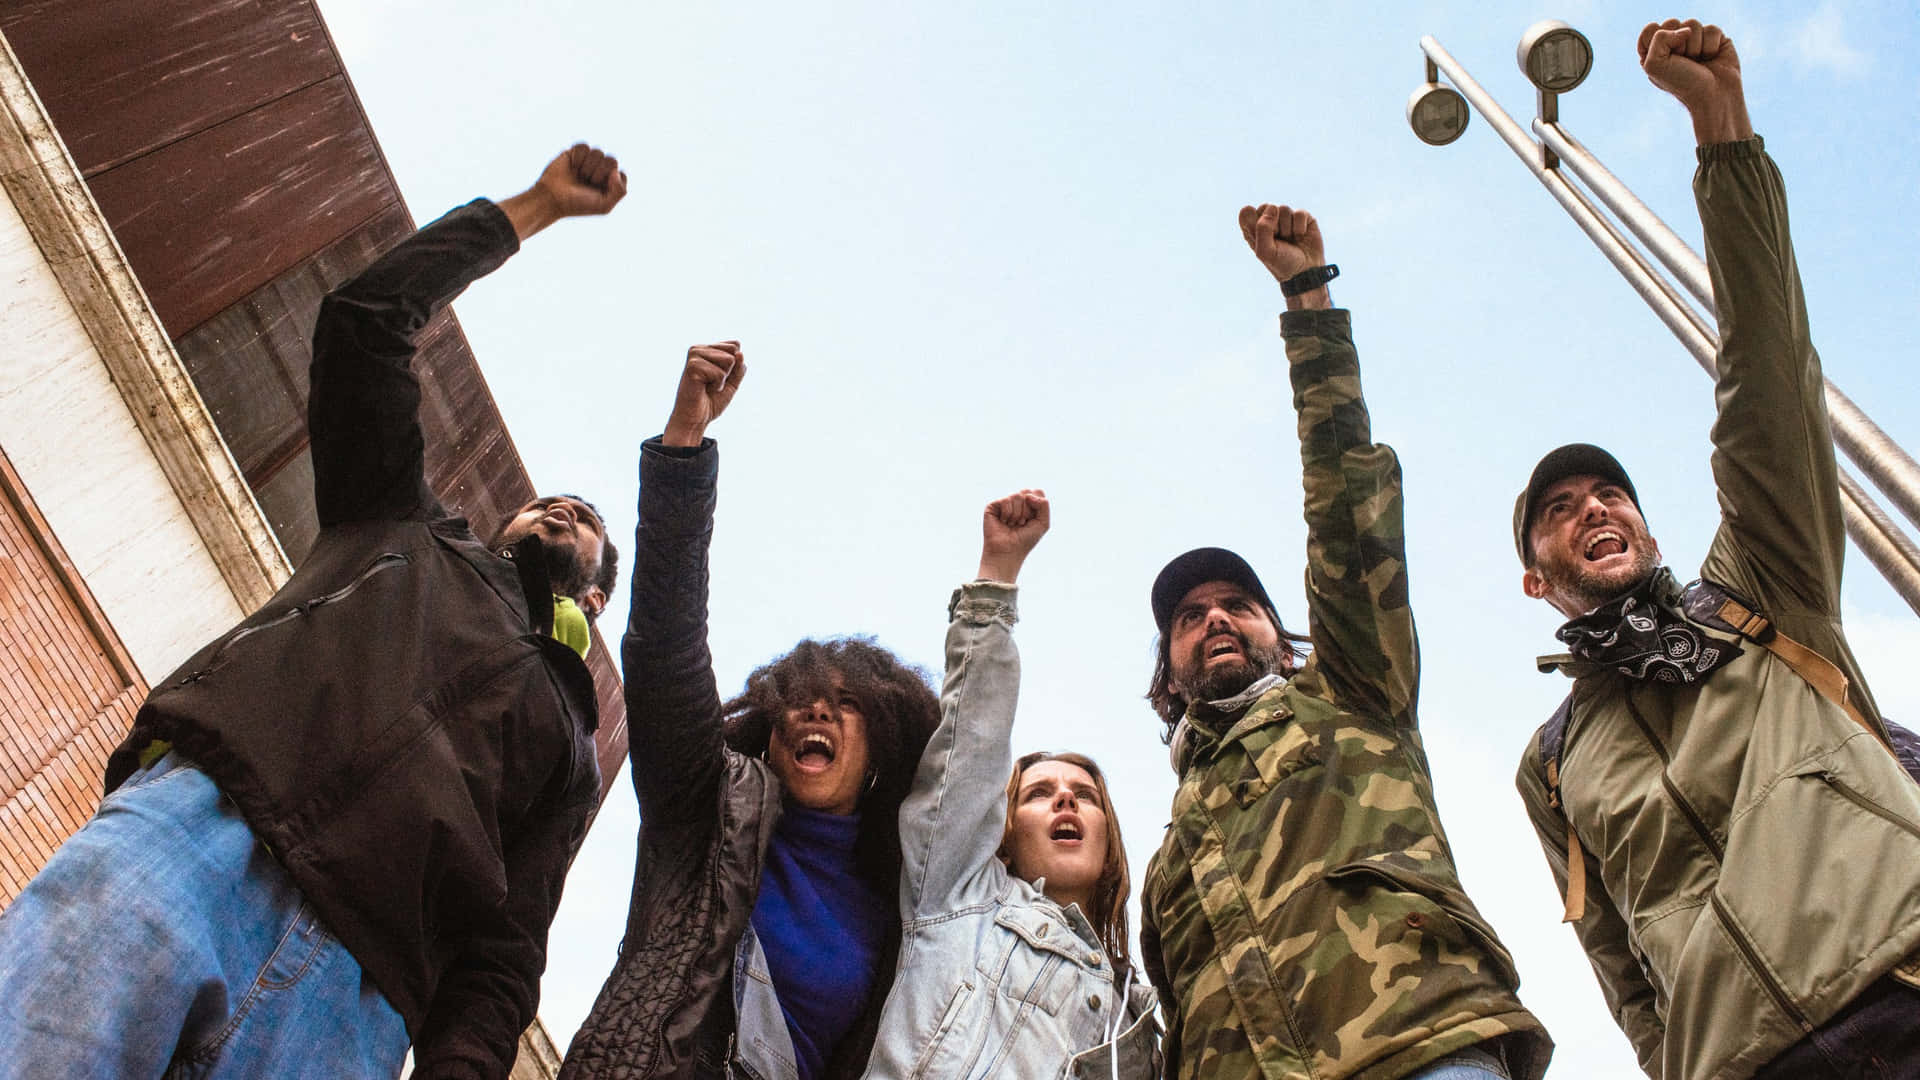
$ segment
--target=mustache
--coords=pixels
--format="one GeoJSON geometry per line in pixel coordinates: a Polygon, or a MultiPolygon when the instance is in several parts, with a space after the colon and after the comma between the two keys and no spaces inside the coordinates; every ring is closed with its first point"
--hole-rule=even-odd
{"type": "Polygon", "coordinates": [[[1236,644],[1243,658],[1250,660],[1254,658],[1252,647],[1247,638],[1236,630],[1226,629],[1217,633],[1205,635],[1191,650],[1191,658],[1197,666],[1203,662],[1207,651],[1215,638],[1222,636],[1230,637],[1236,644]]]}

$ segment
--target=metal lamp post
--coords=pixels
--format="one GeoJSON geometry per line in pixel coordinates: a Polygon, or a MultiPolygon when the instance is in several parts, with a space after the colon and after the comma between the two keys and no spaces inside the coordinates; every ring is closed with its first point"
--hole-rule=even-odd
{"type": "MultiPolygon", "coordinates": [[[[1714,373],[1718,348],[1717,315],[1705,262],[1559,123],[1558,98],[1582,83],[1592,68],[1593,51],[1585,36],[1565,23],[1550,19],[1531,26],[1522,37],[1515,58],[1538,93],[1537,115],[1531,126],[1539,141],[1529,136],[1432,36],[1422,37],[1426,79],[1408,100],[1407,119],[1416,136],[1430,145],[1447,145],[1465,133],[1471,109],[1480,113],[1623,277],[1710,375],[1714,373]],[[1588,190],[1645,247],[1645,254],[1588,194],[1588,190]],[[1563,175],[1563,163],[1585,189],[1563,175]],[[1674,277],[1670,280],[1655,267],[1655,261],[1674,277]],[[1453,86],[1439,82],[1443,73],[1453,86]]],[[[1920,524],[1920,466],[1828,379],[1825,389],[1833,441],[1912,523],[1920,524]]],[[[1839,471],[1844,523],[1852,540],[1909,605],[1920,614],[1920,549],[1843,466],[1839,471]]]]}

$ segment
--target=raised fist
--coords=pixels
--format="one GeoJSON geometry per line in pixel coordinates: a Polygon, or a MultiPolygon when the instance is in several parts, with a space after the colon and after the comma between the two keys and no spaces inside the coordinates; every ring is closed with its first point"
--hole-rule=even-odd
{"type": "Polygon", "coordinates": [[[677,389],[675,401],[663,435],[663,442],[670,446],[688,447],[700,445],[707,426],[727,408],[744,378],[746,367],[741,346],[736,340],[690,347],[677,389]]]}
{"type": "Polygon", "coordinates": [[[1751,138],[1752,132],[1746,111],[1739,58],[1731,40],[1719,27],[1694,20],[1671,19],[1643,27],[1635,47],[1643,70],[1655,86],[1675,96],[1690,112],[1699,141],[1703,143],[1751,138]]]}
{"type": "Polygon", "coordinates": [[[1324,245],[1317,221],[1308,211],[1262,203],[1259,207],[1247,206],[1239,211],[1239,224],[1244,238],[1259,260],[1280,283],[1303,271],[1324,264],[1324,245]]]}
{"type": "Polygon", "coordinates": [[[617,159],[583,143],[578,143],[551,160],[534,186],[551,200],[557,217],[607,214],[623,199],[627,191],[626,175],[620,169],[617,159]]]}
{"type": "Polygon", "coordinates": [[[1044,491],[1037,489],[1023,490],[988,503],[983,513],[983,539],[979,578],[1014,583],[1025,559],[1050,527],[1050,507],[1044,491]]]}

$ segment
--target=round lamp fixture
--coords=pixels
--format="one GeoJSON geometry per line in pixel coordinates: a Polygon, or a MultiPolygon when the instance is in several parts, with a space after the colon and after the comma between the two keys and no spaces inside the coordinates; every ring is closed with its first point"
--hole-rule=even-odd
{"type": "Polygon", "coordinates": [[[1407,120],[1415,135],[1426,144],[1437,146],[1447,145],[1458,139],[1467,127],[1470,115],[1469,105],[1459,92],[1436,82],[1427,82],[1416,89],[1409,98],[1406,109],[1407,120]]]}
{"type": "Polygon", "coordinates": [[[1522,72],[1541,91],[1556,94],[1569,92],[1582,83],[1592,69],[1594,51],[1585,36],[1564,22],[1557,20],[1543,20],[1528,28],[1517,47],[1517,59],[1522,72]]]}

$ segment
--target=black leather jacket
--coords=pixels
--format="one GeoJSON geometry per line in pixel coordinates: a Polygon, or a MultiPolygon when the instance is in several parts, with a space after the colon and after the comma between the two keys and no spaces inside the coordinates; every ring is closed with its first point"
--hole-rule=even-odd
{"type": "Polygon", "coordinates": [[[422,229],[324,300],[315,330],[309,415],[320,534],[311,554],[272,600],[156,686],[107,767],[109,792],[134,771],[141,748],[165,739],[215,780],[408,1025],[420,1076],[505,1077],[521,1033],[534,1016],[548,933],[567,869],[599,790],[592,735],[598,719],[592,678],[578,656],[551,638],[552,602],[536,538],[507,560],[487,551],[463,519],[450,517],[425,483],[413,338],[439,308],[518,249],[512,226],[494,205],[479,200],[422,229]]]}
{"type": "MultiPolygon", "coordinates": [[[[764,761],[734,752],[722,741],[721,706],[707,641],[708,557],[716,495],[718,451],[711,439],[696,450],[667,449],[655,438],[642,447],[639,516],[629,624],[622,648],[633,779],[642,817],[626,934],[616,964],[568,1050],[561,1078],[710,1078],[726,1076],[735,1020],[732,987],[735,954],[756,902],[767,846],[781,811],[781,784],[764,761]]],[[[898,925],[892,923],[866,1012],[828,1061],[828,1076],[850,1080],[864,1071],[897,957],[898,925]]]]}

